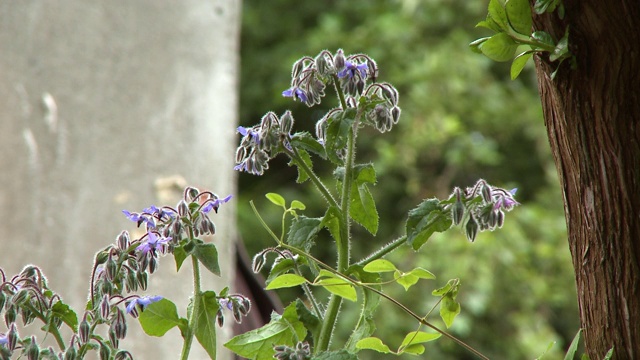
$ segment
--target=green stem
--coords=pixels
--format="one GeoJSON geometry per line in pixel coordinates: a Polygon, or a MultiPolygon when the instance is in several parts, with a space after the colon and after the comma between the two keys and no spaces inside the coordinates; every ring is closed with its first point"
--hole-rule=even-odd
{"type": "Polygon", "coordinates": [[[364,266],[373,261],[379,259],[395,250],[406,242],[407,237],[408,236],[404,235],[388,243],[381,248],[376,251],[365,258],[361,260],[356,263],[357,265],[364,266]]]}
{"type": "Polygon", "coordinates": [[[52,334],[55,339],[57,344],[61,351],[65,351],[66,347],[63,339],[58,328],[52,322],[52,317],[50,314],[48,317],[43,314],[39,311],[31,304],[31,303],[27,302],[23,305],[26,307],[39,319],[44,323],[47,324],[47,332],[52,334]]]}
{"type": "Polygon", "coordinates": [[[325,198],[331,206],[338,207],[337,201],[334,198],[328,189],[324,184],[308,165],[304,161],[299,154],[298,150],[292,146],[292,150],[288,150],[285,146],[285,151],[296,163],[300,167],[306,172],[312,182],[325,198]]]}
{"type": "Polygon", "coordinates": [[[181,360],[188,360],[191,346],[193,342],[193,338],[195,330],[197,327],[197,322],[201,299],[202,294],[200,284],[200,277],[199,262],[195,256],[191,255],[193,268],[194,284],[194,294],[191,312],[188,321],[188,329],[187,334],[184,334],[184,341],[181,356],[181,360]]]}

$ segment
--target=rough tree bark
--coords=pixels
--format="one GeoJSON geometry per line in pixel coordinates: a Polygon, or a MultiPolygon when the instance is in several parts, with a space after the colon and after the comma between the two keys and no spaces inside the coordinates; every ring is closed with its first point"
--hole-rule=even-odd
{"type": "MultiPolygon", "coordinates": [[[[0,182],[0,265],[11,277],[29,262],[41,266],[49,278],[49,283],[81,316],[89,285],[90,269],[94,253],[113,242],[122,229],[133,230],[136,226],[122,215],[121,209],[138,211],[151,205],[175,205],[185,183],[216,192],[223,196],[235,193],[234,163],[240,16],[240,0],[126,1],[87,2],[80,0],[67,0],[59,2],[25,1],[5,1],[0,3],[0,182]]],[[[205,272],[205,288],[219,291],[233,280],[234,203],[230,202],[212,219],[217,227],[216,243],[219,251],[223,279],[205,272]]],[[[130,319],[127,339],[122,345],[140,359],[178,358],[181,346],[180,332],[174,328],[162,339],[144,336],[136,320],[130,319]]],[[[176,274],[171,258],[160,259],[159,273],[150,277],[149,292],[177,301],[182,317],[192,290],[189,265],[176,274]]],[[[193,347],[193,358],[207,358],[197,342],[193,347]]],[[[220,332],[218,345],[231,335],[228,327],[220,332]]],[[[231,354],[219,345],[219,358],[231,358],[231,354]]]]}
{"type": "Polygon", "coordinates": [[[570,249],[575,270],[579,306],[587,353],[594,360],[602,359],[611,347],[615,347],[615,359],[640,359],[640,85],[640,2],[633,0],[610,2],[598,0],[565,0],[566,14],[564,19],[559,19],[556,13],[534,16],[534,29],[548,31],[558,39],[563,35],[566,27],[570,26],[569,46],[577,61],[577,69],[572,69],[564,63],[554,81],[549,76],[555,69],[555,64],[542,57],[536,59],[539,89],[549,138],[563,190],[570,249]]]}

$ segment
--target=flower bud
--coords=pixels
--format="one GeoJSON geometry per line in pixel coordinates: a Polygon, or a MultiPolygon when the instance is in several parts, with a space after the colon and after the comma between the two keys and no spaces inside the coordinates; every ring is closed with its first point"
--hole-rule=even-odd
{"type": "Polygon", "coordinates": [[[158,265],[158,261],[156,257],[152,256],[151,256],[149,260],[149,273],[153,274],[157,269],[158,265]]]}
{"type": "Polygon", "coordinates": [[[114,259],[112,254],[110,254],[105,266],[107,279],[111,281],[116,278],[117,274],[117,265],[114,259]]]}
{"type": "Polygon", "coordinates": [[[34,321],[36,317],[35,315],[29,308],[25,307],[21,307],[20,309],[20,313],[24,325],[28,325],[34,321]]]}
{"type": "Polygon", "coordinates": [[[292,67],[292,73],[291,75],[292,79],[296,79],[299,75],[301,72],[303,68],[305,58],[301,58],[294,63],[292,67]]]}
{"type": "Polygon", "coordinates": [[[71,345],[66,350],[64,354],[64,360],[74,360],[78,359],[77,352],[75,346],[71,345]]]}
{"type": "Polygon", "coordinates": [[[478,231],[478,225],[476,221],[473,216],[469,216],[469,219],[465,227],[466,235],[469,241],[474,242],[475,239],[478,231]]]}
{"type": "Polygon", "coordinates": [[[502,211],[498,211],[497,215],[497,219],[496,223],[498,228],[501,228],[503,226],[504,222],[504,213],[502,211]]]}
{"type": "Polygon", "coordinates": [[[104,319],[108,319],[110,312],[111,307],[109,299],[109,295],[105,294],[102,299],[100,303],[100,314],[103,320],[104,319]]]}
{"type": "Polygon", "coordinates": [[[78,329],[79,336],[80,340],[83,344],[87,343],[89,341],[90,331],[90,325],[87,320],[87,316],[86,312],[83,318],[83,319],[80,323],[78,329]]]}
{"type": "Polygon", "coordinates": [[[459,225],[463,218],[465,208],[463,203],[459,200],[458,200],[453,204],[452,209],[452,220],[454,225],[459,225]]]}
{"type": "Polygon", "coordinates": [[[136,278],[136,274],[135,272],[131,270],[127,272],[125,285],[126,285],[127,292],[133,292],[137,291],[138,287],[138,283],[136,278]]]}
{"type": "Polygon", "coordinates": [[[291,111],[287,110],[282,116],[280,120],[281,122],[281,131],[284,133],[288,134],[291,132],[294,122],[294,120],[291,114],[291,111]]]}
{"type": "Polygon", "coordinates": [[[99,352],[100,360],[109,360],[110,358],[111,353],[111,349],[107,346],[104,343],[100,342],[100,347],[99,352]]]}
{"type": "Polygon", "coordinates": [[[29,290],[27,289],[21,289],[11,297],[11,302],[14,304],[19,306],[20,305],[28,301],[29,299],[29,290]]]}
{"type": "Polygon", "coordinates": [[[218,326],[221,327],[224,325],[224,315],[221,307],[217,312],[216,318],[218,326]]]}
{"type": "Polygon", "coordinates": [[[394,124],[397,124],[399,120],[401,112],[401,110],[399,107],[395,106],[394,106],[391,111],[391,113],[392,119],[394,124]]]}
{"type": "Polygon", "coordinates": [[[3,291],[0,288],[0,310],[3,309],[6,302],[7,298],[3,291]]]}
{"type": "Polygon", "coordinates": [[[17,313],[16,306],[12,304],[6,308],[4,316],[5,323],[7,327],[15,322],[17,315],[17,313]]]}
{"type": "Polygon", "coordinates": [[[111,344],[114,348],[118,348],[119,343],[119,339],[117,337],[114,329],[113,328],[113,323],[112,325],[108,331],[108,334],[109,340],[111,344]]]}
{"type": "Polygon", "coordinates": [[[118,237],[117,240],[117,244],[119,249],[122,250],[126,250],[130,245],[130,237],[128,232],[126,231],[122,231],[118,237]]]}
{"type": "Polygon", "coordinates": [[[185,190],[184,201],[188,201],[188,202],[192,201],[199,195],[199,191],[197,188],[189,186],[185,190]]]}
{"type": "Polygon", "coordinates": [[[124,350],[119,350],[116,354],[114,358],[114,360],[124,360],[128,359],[132,360],[133,359],[131,355],[128,351],[124,350]]]}
{"type": "Polygon", "coordinates": [[[36,341],[36,337],[32,335],[29,345],[28,345],[26,350],[27,354],[27,359],[30,360],[37,360],[40,356],[40,347],[39,349],[38,344],[36,341]]]}
{"type": "Polygon", "coordinates": [[[18,343],[19,338],[17,329],[16,328],[15,323],[12,322],[10,326],[9,327],[9,331],[7,334],[7,346],[9,350],[14,351],[18,343]]]}
{"type": "Polygon", "coordinates": [[[103,251],[98,252],[95,257],[95,264],[98,265],[103,264],[107,261],[110,252],[107,250],[101,250],[103,251]]]}
{"type": "Polygon", "coordinates": [[[261,252],[256,255],[253,259],[252,264],[252,271],[256,274],[260,272],[264,265],[266,261],[265,256],[265,254],[261,252]]]}
{"type": "Polygon", "coordinates": [[[125,318],[124,313],[120,308],[116,308],[116,316],[112,323],[110,327],[114,331],[116,339],[123,339],[126,337],[127,329],[126,319],[125,318]]]}
{"type": "Polygon", "coordinates": [[[339,49],[334,57],[334,64],[337,71],[338,69],[338,71],[345,67],[345,59],[344,54],[342,49],[339,49]]]}
{"type": "Polygon", "coordinates": [[[138,272],[136,276],[137,278],[139,287],[143,290],[145,290],[147,289],[148,281],[148,274],[145,272],[138,272]]]}
{"type": "Polygon", "coordinates": [[[482,181],[481,189],[481,193],[483,200],[487,203],[493,202],[492,201],[492,191],[490,185],[489,185],[484,181],[482,181]]]}
{"type": "Polygon", "coordinates": [[[178,213],[180,217],[186,217],[190,214],[188,205],[187,204],[184,200],[181,200],[178,204],[178,213]]]}

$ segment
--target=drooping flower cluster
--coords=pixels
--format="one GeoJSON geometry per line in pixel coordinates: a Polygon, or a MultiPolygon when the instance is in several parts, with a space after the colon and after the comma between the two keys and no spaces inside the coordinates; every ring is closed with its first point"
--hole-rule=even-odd
{"type": "Polygon", "coordinates": [[[491,186],[485,180],[480,179],[473,187],[468,187],[463,192],[460,188],[456,188],[450,198],[455,200],[450,206],[453,224],[457,225],[466,220],[465,229],[466,236],[470,241],[474,241],[478,231],[494,230],[503,226],[506,212],[510,211],[519,204],[514,198],[517,188],[510,190],[491,186]]]}
{"type": "Polygon", "coordinates": [[[237,131],[243,136],[240,145],[236,151],[236,165],[233,169],[257,175],[262,175],[268,168],[268,161],[280,151],[282,146],[288,147],[288,141],[294,122],[293,118],[290,111],[286,111],[280,118],[275,113],[270,112],[263,116],[260,123],[250,128],[238,127],[237,131]]]}

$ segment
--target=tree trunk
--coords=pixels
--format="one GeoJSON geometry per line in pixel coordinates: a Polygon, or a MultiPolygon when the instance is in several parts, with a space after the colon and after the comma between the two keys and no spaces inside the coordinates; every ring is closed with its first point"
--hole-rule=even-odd
{"type": "MultiPolygon", "coordinates": [[[[82,0],[47,2],[37,1],[5,1],[0,3],[0,202],[0,265],[11,277],[29,262],[41,266],[49,279],[49,283],[81,316],[86,300],[93,254],[113,242],[122,229],[133,231],[136,225],[125,218],[121,210],[139,211],[151,205],[175,205],[183,186],[187,184],[216,192],[222,196],[235,193],[234,155],[237,106],[238,48],[241,6],[239,0],[125,1],[86,2],[82,0]]],[[[233,281],[233,250],[235,207],[230,201],[212,219],[218,228],[215,241],[219,251],[223,280],[204,272],[205,289],[219,291],[233,281]]],[[[159,273],[149,278],[149,293],[164,296],[178,303],[180,315],[186,317],[187,300],[193,291],[188,263],[177,276],[172,259],[160,259],[159,273]]],[[[133,351],[135,358],[178,358],[181,346],[180,330],[173,329],[162,339],[145,336],[134,319],[130,318],[128,336],[122,347],[133,351]]],[[[194,342],[192,358],[205,358],[206,354],[194,342]]],[[[230,358],[229,352],[219,345],[219,357],[230,358]]],[[[228,336],[218,336],[219,344],[228,336]]]]}
{"type": "Polygon", "coordinates": [[[534,16],[534,29],[548,31],[557,39],[563,36],[566,26],[570,27],[569,46],[577,61],[577,68],[572,70],[568,64],[563,64],[554,81],[550,76],[558,64],[549,62],[545,55],[536,59],[539,89],[550,143],[563,190],[570,249],[575,270],[581,322],[588,356],[594,360],[602,359],[611,347],[615,347],[614,359],[640,359],[640,46],[640,2],[633,0],[610,2],[598,0],[565,0],[566,14],[563,20],[559,19],[557,13],[534,16]]]}

